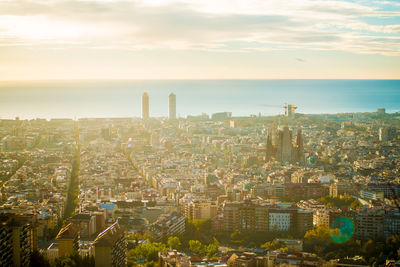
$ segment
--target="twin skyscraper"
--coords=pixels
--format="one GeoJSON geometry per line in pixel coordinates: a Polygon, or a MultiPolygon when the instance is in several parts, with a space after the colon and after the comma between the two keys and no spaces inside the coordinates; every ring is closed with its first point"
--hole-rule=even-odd
{"type": "MultiPolygon", "coordinates": [[[[176,95],[172,93],[171,93],[168,98],[168,117],[171,121],[172,120],[176,119],[176,95]]],[[[149,97],[148,93],[144,92],[142,96],[142,119],[147,119],[150,117],[149,114],[149,97]]]]}

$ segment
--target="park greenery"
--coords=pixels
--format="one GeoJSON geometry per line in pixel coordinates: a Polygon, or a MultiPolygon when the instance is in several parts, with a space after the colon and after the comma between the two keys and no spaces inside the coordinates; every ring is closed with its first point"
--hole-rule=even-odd
{"type": "MultiPolygon", "coordinates": [[[[211,221],[207,219],[203,220],[193,220],[187,219],[186,224],[186,232],[180,236],[170,237],[163,242],[150,242],[138,245],[128,251],[128,262],[130,266],[140,263],[145,263],[152,264],[158,260],[158,252],[166,251],[170,248],[185,252],[189,255],[198,255],[212,259],[218,257],[218,246],[224,246],[235,248],[259,248],[267,250],[277,250],[286,251],[289,249],[282,243],[272,241],[277,238],[295,238],[291,235],[283,232],[243,232],[238,230],[231,232],[223,231],[210,231],[211,227],[211,221]]],[[[363,242],[352,238],[343,243],[336,243],[332,240],[331,233],[336,230],[323,226],[319,226],[314,229],[307,232],[304,237],[304,251],[314,253],[318,256],[326,260],[358,256],[362,256],[367,262],[373,266],[377,266],[383,263],[388,258],[397,260],[400,256],[400,236],[394,236],[386,240],[376,241],[371,240],[363,242]]]]}
{"type": "Polygon", "coordinates": [[[36,251],[33,251],[30,257],[30,263],[32,267],[40,266],[43,267],[48,267],[52,266],[59,267],[94,267],[95,265],[95,261],[93,256],[81,256],[78,252],[74,252],[70,254],[61,256],[56,258],[54,262],[50,262],[48,258],[39,252],[40,251],[34,250],[36,251]]]}
{"type": "Polygon", "coordinates": [[[288,237],[287,232],[272,231],[266,232],[244,232],[237,230],[232,232],[228,231],[211,231],[212,228],[210,219],[194,220],[186,218],[186,229],[185,233],[179,236],[169,237],[164,239],[159,242],[154,242],[148,235],[132,234],[128,236],[128,251],[128,265],[133,266],[139,264],[152,264],[158,260],[158,253],[165,251],[171,248],[187,253],[189,255],[197,255],[211,259],[216,259],[218,255],[218,250],[219,246],[225,246],[233,248],[245,247],[246,248],[257,248],[264,244],[268,241],[272,241],[276,238],[288,237]],[[148,239],[148,243],[139,244],[138,240],[148,239]]]}
{"type": "Polygon", "coordinates": [[[277,238],[289,237],[292,238],[298,237],[294,233],[290,233],[278,231],[252,232],[254,231],[243,231],[237,230],[232,232],[230,231],[212,231],[211,219],[194,220],[190,219],[186,219],[186,230],[181,239],[182,243],[182,247],[189,247],[189,240],[198,240],[204,244],[208,245],[214,243],[216,239],[221,245],[236,248],[243,247],[252,248],[258,247],[263,244],[267,241],[271,241],[277,238]]]}
{"type": "Polygon", "coordinates": [[[71,174],[70,181],[67,194],[65,211],[64,215],[64,219],[66,219],[72,216],[76,207],[78,202],[79,186],[79,179],[80,157],[80,152],[79,150],[74,153],[74,155],[72,163],[72,169],[71,174]]]}
{"type": "Polygon", "coordinates": [[[358,209],[362,207],[362,205],[356,198],[349,196],[344,196],[336,197],[327,196],[317,199],[318,202],[325,204],[328,208],[332,208],[332,207],[336,208],[345,209],[351,208],[352,209],[358,209]]]}
{"type": "Polygon", "coordinates": [[[180,249],[181,245],[182,245],[179,238],[175,236],[171,236],[170,238],[169,236],[167,243],[171,250],[172,249],[176,249],[176,250],[180,249]]]}
{"type": "Polygon", "coordinates": [[[74,252],[74,253],[56,258],[53,266],[58,267],[94,267],[95,265],[95,261],[93,256],[82,256],[77,253],[79,252],[74,252]]]}
{"type": "MultiPolygon", "coordinates": [[[[288,249],[284,243],[273,241],[277,238],[296,238],[289,233],[279,232],[244,232],[237,230],[232,232],[224,231],[210,231],[212,222],[208,219],[200,220],[194,220],[186,219],[186,232],[179,236],[172,236],[160,241],[155,241],[147,234],[136,233],[127,235],[128,245],[127,258],[128,266],[158,266],[158,257],[159,253],[173,249],[186,253],[188,255],[196,255],[210,259],[216,259],[219,254],[219,247],[224,246],[235,249],[240,248],[259,248],[271,251],[276,250],[287,251],[288,249]]],[[[327,261],[335,259],[358,256],[362,257],[372,266],[379,266],[384,263],[386,259],[400,259],[400,236],[396,235],[384,240],[375,240],[363,241],[357,240],[353,237],[347,241],[342,243],[335,243],[330,235],[338,229],[330,229],[325,226],[318,226],[304,235],[304,241],[303,250],[317,255],[327,261]]],[[[59,258],[54,262],[54,266],[94,266],[93,258],[79,256],[75,253],[70,255],[64,256],[59,258]]],[[[35,252],[32,256],[35,262],[40,264],[36,266],[49,266],[46,258],[35,252]]]]}
{"type": "Polygon", "coordinates": [[[268,241],[267,242],[260,246],[262,248],[266,250],[271,251],[278,250],[278,249],[282,251],[287,251],[288,249],[286,245],[282,242],[268,241]]]}
{"type": "Polygon", "coordinates": [[[80,158],[81,144],[79,138],[79,132],[77,122],[74,126],[75,141],[77,145],[76,150],[74,153],[72,161],[72,167],[70,181],[67,194],[66,201],[64,216],[64,220],[72,216],[78,203],[79,187],[79,176],[80,162],[80,158]]]}
{"type": "Polygon", "coordinates": [[[400,259],[400,236],[396,235],[391,237],[386,240],[371,240],[362,242],[362,241],[351,238],[346,242],[342,243],[335,243],[331,237],[331,231],[335,231],[335,229],[330,229],[325,226],[319,226],[307,232],[304,237],[304,251],[315,253],[320,257],[326,260],[358,256],[362,256],[372,266],[378,266],[384,263],[386,259],[400,259]]]}
{"type": "Polygon", "coordinates": [[[135,247],[136,248],[130,249],[127,253],[127,255],[128,263],[145,262],[159,261],[158,260],[158,254],[159,252],[168,251],[167,247],[164,243],[158,242],[149,242],[147,243],[140,244],[135,247]]]}

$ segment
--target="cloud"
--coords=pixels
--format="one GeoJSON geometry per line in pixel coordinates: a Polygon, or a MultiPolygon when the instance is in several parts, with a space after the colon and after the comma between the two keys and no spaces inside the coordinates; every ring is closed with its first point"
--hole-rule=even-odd
{"type": "Polygon", "coordinates": [[[388,1],[375,1],[376,4],[381,5],[390,5],[398,7],[400,7],[400,3],[396,2],[388,1]]]}
{"type": "Polygon", "coordinates": [[[295,0],[286,2],[274,0],[270,1],[259,0],[237,1],[228,0],[198,1],[191,0],[175,1],[157,0],[153,1],[83,0],[77,1],[55,0],[28,0],[16,1],[10,0],[0,1],[0,44],[5,45],[28,45],[53,44],[79,45],[99,49],[188,49],[218,51],[246,52],[251,50],[290,49],[302,48],[320,50],[341,50],[359,53],[374,53],[388,55],[398,55],[400,51],[396,35],[400,30],[400,25],[374,25],[361,21],[361,17],[377,17],[400,15],[397,11],[382,11],[376,7],[343,1],[329,1],[295,0]],[[244,44],[235,47],[230,44],[235,42],[244,44]]]}

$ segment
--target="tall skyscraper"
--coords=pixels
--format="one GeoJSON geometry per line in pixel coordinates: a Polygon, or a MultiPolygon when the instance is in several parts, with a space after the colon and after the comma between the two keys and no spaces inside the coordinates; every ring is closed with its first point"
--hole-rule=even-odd
{"type": "Polygon", "coordinates": [[[149,117],[149,97],[147,93],[145,93],[147,92],[143,93],[142,98],[142,119],[148,119],[149,117]]]}
{"type": "Polygon", "coordinates": [[[169,119],[172,120],[176,119],[176,95],[172,93],[169,96],[169,119]]]}

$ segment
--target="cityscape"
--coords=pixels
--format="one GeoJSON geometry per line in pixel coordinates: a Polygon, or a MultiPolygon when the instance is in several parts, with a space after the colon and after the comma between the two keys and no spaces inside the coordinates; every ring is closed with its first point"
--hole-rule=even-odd
{"type": "Polygon", "coordinates": [[[1,244],[0,257],[2,266],[225,266],[373,266],[396,264],[399,254],[400,235],[399,131],[399,113],[386,113],[385,108],[378,108],[376,112],[332,114],[300,114],[294,104],[283,104],[284,115],[241,117],[233,117],[231,112],[225,112],[177,118],[180,97],[171,92],[168,97],[168,117],[150,117],[151,96],[145,91],[142,95],[142,118],[120,118],[42,119],[22,120],[18,118],[0,120],[1,148],[1,244]]]}
{"type": "Polygon", "coordinates": [[[400,267],[400,0],[9,0],[0,0],[0,267],[363,267],[400,267]]]}

